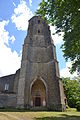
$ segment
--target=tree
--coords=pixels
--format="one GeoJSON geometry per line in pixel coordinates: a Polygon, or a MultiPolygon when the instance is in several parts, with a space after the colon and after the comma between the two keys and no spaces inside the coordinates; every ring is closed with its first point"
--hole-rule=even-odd
{"type": "Polygon", "coordinates": [[[80,73],[80,1],[78,0],[47,0],[47,2],[44,1],[46,0],[41,0],[43,1],[39,4],[40,8],[37,10],[36,14],[42,16],[42,18],[44,18],[49,22],[47,23],[52,23],[53,26],[54,24],[57,28],[56,33],[64,32],[64,36],[63,40],[64,42],[62,46],[61,47],[64,54],[64,55],[66,62],[69,58],[72,62],[72,68],[70,69],[71,73],[72,73],[77,70],[78,73],[80,73]]]}
{"type": "Polygon", "coordinates": [[[40,8],[36,11],[36,15],[42,16],[42,17],[44,20],[45,18],[48,23],[52,23],[53,26],[54,24],[54,19],[53,15],[54,11],[54,0],[47,0],[47,2],[44,1],[46,0],[42,0],[42,1],[39,5],[40,8]]]}
{"type": "Polygon", "coordinates": [[[80,82],[78,80],[80,77],[78,77],[77,80],[70,80],[70,78],[62,78],[63,85],[65,90],[65,94],[67,98],[68,104],[69,106],[73,108],[73,107],[77,107],[77,104],[79,106],[78,109],[80,106],[79,102],[80,104],[80,82]]]}

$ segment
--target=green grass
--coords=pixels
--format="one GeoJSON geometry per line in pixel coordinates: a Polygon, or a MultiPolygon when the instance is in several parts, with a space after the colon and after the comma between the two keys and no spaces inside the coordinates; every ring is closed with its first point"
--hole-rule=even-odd
{"type": "Polygon", "coordinates": [[[78,112],[74,109],[67,110],[66,112],[57,112],[43,111],[38,111],[40,112],[34,111],[30,111],[22,110],[24,111],[20,110],[8,109],[4,109],[4,110],[3,112],[3,108],[1,111],[0,109],[0,120],[80,120],[80,112],[78,112]]]}

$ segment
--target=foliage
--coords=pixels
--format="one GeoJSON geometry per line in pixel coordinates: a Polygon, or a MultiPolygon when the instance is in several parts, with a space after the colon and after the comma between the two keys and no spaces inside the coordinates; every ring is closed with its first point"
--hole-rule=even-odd
{"type": "Polygon", "coordinates": [[[80,110],[80,101],[77,101],[76,103],[76,107],[79,112],[80,110]]]}
{"type": "Polygon", "coordinates": [[[70,110],[70,106],[69,108],[68,104],[66,104],[66,109],[70,110]]]}
{"type": "Polygon", "coordinates": [[[37,15],[41,15],[44,18],[48,20],[48,23],[52,23],[53,26],[54,24],[57,28],[56,33],[63,32],[64,32],[64,36],[63,40],[64,42],[61,48],[62,48],[63,53],[64,51],[64,56],[66,60],[70,59],[72,62],[72,67],[70,71],[72,72],[70,73],[72,73],[77,70],[79,74],[80,72],[80,0],[47,0],[47,2],[44,1],[46,0],[41,0],[43,1],[39,4],[40,8],[38,9],[36,13],[37,15]]]}
{"type": "Polygon", "coordinates": [[[40,8],[36,11],[36,14],[40,16],[42,16],[42,18],[47,20],[48,23],[50,23],[54,24],[53,20],[54,21],[53,13],[54,11],[54,0],[47,0],[47,2],[44,1],[46,0],[42,0],[42,1],[39,5],[40,8]]]}
{"type": "Polygon", "coordinates": [[[77,77],[77,80],[70,80],[70,78],[62,78],[62,80],[65,92],[67,98],[68,104],[70,107],[74,108],[75,107],[79,107],[80,99],[80,82],[79,82],[77,77]]]}

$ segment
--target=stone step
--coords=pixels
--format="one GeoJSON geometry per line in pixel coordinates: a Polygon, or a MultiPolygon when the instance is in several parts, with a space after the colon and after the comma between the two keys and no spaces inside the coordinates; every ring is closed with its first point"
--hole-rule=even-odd
{"type": "Polygon", "coordinates": [[[49,110],[45,107],[41,107],[43,106],[39,107],[34,107],[30,108],[30,110],[39,111],[49,110]]]}

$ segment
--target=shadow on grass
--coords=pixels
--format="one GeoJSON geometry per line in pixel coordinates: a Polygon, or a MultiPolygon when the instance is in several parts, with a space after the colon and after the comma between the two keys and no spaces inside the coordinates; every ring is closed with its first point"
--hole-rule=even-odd
{"type": "Polygon", "coordinates": [[[60,117],[56,117],[54,116],[48,117],[36,118],[36,120],[80,120],[80,116],[72,115],[61,114],[61,116],[60,117]]]}
{"type": "Polygon", "coordinates": [[[24,109],[12,108],[0,108],[0,112],[47,112],[49,110],[33,110],[35,109],[32,110],[28,109],[24,109]]]}
{"type": "Polygon", "coordinates": [[[2,108],[1,110],[0,108],[0,112],[29,112],[31,110],[23,109],[19,109],[7,108],[2,108]]]}

